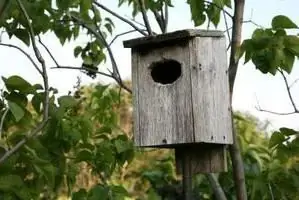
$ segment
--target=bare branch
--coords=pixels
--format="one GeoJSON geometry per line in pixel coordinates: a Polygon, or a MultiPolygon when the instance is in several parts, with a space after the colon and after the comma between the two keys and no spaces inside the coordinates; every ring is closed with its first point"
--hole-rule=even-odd
{"type": "Polygon", "coordinates": [[[9,110],[9,108],[5,109],[5,110],[1,118],[0,127],[0,140],[2,138],[2,134],[4,122],[6,116],[9,110]]]}
{"type": "Polygon", "coordinates": [[[168,6],[169,5],[165,4],[164,15],[164,20],[165,28],[164,26],[165,30],[165,34],[167,32],[168,24],[169,14],[168,10],[168,6]]]}
{"type": "Polygon", "coordinates": [[[52,59],[57,66],[58,66],[58,62],[57,61],[49,49],[42,41],[40,37],[41,36],[38,36],[39,40],[39,42],[45,49],[52,59]]]}
{"type": "Polygon", "coordinates": [[[36,57],[42,66],[42,75],[44,83],[45,92],[45,96],[43,104],[43,118],[41,122],[37,125],[35,129],[33,129],[29,134],[28,132],[27,137],[18,142],[15,146],[5,153],[0,159],[0,164],[2,163],[13,154],[18,150],[31,138],[36,136],[44,127],[47,123],[49,118],[48,114],[49,110],[49,89],[47,73],[44,59],[43,58],[40,53],[39,49],[37,47],[35,40],[35,36],[33,28],[30,22],[30,19],[26,10],[21,0],[17,0],[17,3],[21,10],[25,18],[29,28],[29,33],[33,48],[36,57]]]}
{"type": "Polygon", "coordinates": [[[281,74],[283,78],[286,88],[288,95],[289,98],[294,110],[294,112],[299,112],[299,110],[298,110],[293,98],[292,94],[291,94],[288,82],[286,77],[282,70],[278,69],[278,70],[281,74]]]}
{"type": "Polygon", "coordinates": [[[55,67],[50,68],[53,69],[66,69],[77,70],[81,71],[83,70],[88,72],[88,71],[102,75],[110,78],[115,78],[110,74],[109,74],[102,72],[92,69],[91,69],[84,67],[79,67],[65,66],[61,66],[59,65],[55,67]]]}
{"type": "Polygon", "coordinates": [[[97,32],[94,28],[86,24],[80,19],[78,17],[71,15],[72,19],[80,23],[80,25],[90,31],[96,38],[104,43],[104,45],[107,49],[111,62],[113,71],[111,75],[116,82],[123,88],[127,91],[131,93],[132,92],[123,82],[121,78],[115,58],[111,48],[110,47],[104,36],[102,32],[100,31],[97,32]]]}
{"type": "Polygon", "coordinates": [[[299,80],[299,78],[297,79],[289,85],[290,90],[299,80]]]}
{"type": "Polygon", "coordinates": [[[224,12],[223,13],[224,20],[225,22],[226,30],[229,42],[229,46],[227,47],[230,47],[231,42],[231,38],[228,28],[229,30],[228,25],[228,23],[227,18],[224,12]]]}
{"type": "Polygon", "coordinates": [[[121,36],[134,32],[136,32],[136,30],[132,30],[128,31],[118,34],[113,38],[109,44],[110,47],[116,39],[121,36]]]}
{"type": "Polygon", "coordinates": [[[42,75],[42,71],[40,70],[38,66],[33,59],[29,54],[19,47],[15,45],[10,44],[0,43],[0,46],[4,46],[13,48],[18,50],[26,56],[31,62],[37,71],[42,75]]]}
{"type": "Polygon", "coordinates": [[[144,2],[144,0],[138,0],[138,5],[139,3],[140,10],[142,14],[145,25],[147,29],[149,35],[153,35],[153,34],[149,21],[147,16],[145,7],[144,2]]]}
{"type": "Polygon", "coordinates": [[[47,120],[43,120],[34,130],[29,133],[27,137],[23,139],[19,142],[12,148],[8,151],[6,151],[6,152],[0,159],[0,164],[2,163],[13,154],[18,150],[31,138],[35,136],[43,129],[46,124],[48,120],[47,118],[47,120]]]}
{"type": "Polygon", "coordinates": [[[121,16],[116,13],[100,3],[95,0],[93,2],[93,3],[104,10],[108,12],[119,19],[126,23],[132,27],[137,31],[143,35],[146,36],[148,35],[141,29],[136,26],[135,25],[135,24],[121,16]]]}
{"type": "Polygon", "coordinates": [[[227,11],[223,8],[216,4],[212,2],[207,1],[205,0],[204,2],[213,6],[224,12],[226,14],[231,18],[233,19],[233,16],[227,11]]]}
{"type": "Polygon", "coordinates": [[[227,200],[227,199],[223,190],[216,176],[214,176],[216,175],[211,173],[206,175],[212,187],[212,188],[217,200],[227,200]]]}
{"type": "Polygon", "coordinates": [[[257,106],[255,106],[256,109],[261,112],[264,112],[277,115],[285,115],[283,116],[288,115],[297,114],[299,113],[294,111],[290,112],[277,112],[264,109],[262,109],[256,96],[256,100],[257,106]]]}
{"type": "Polygon", "coordinates": [[[40,53],[40,52],[36,44],[34,31],[28,14],[21,0],[17,0],[18,5],[20,8],[28,24],[29,29],[29,33],[31,40],[34,52],[37,59],[40,63],[42,67],[42,75],[44,83],[45,91],[45,98],[43,104],[43,110],[44,108],[43,114],[44,120],[47,120],[48,116],[49,102],[49,88],[47,72],[45,61],[40,53]]]}
{"type": "MultiPolygon", "coordinates": [[[[244,8],[245,4],[245,0],[234,0],[234,13],[233,20],[231,49],[230,56],[228,73],[229,77],[229,81],[230,101],[232,103],[233,90],[236,76],[238,67],[239,60],[235,58],[237,50],[241,44],[242,26],[243,22],[244,8]]],[[[245,181],[245,177],[244,166],[239,145],[236,131],[235,126],[233,118],[231,122],[233,139],[233,144],[229,146],[230,153],[233,171],[234,182],[236,189],[236,200],[247,200],[247,193],[245,181]]],[[[233,112],[231,110],[232,114],[233,117],[233,112]]]]}

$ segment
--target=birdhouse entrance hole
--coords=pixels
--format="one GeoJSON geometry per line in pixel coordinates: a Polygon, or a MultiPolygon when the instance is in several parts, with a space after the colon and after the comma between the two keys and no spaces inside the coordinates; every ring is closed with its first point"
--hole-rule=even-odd
{"type": "Polygon", "coordinates": [[[151,71],[151,75],[153,80],[158,83],[163,84],[171,84],[175,82],[181,75],[181,64],[175,60],[165,59],[165,60],[157,62],[152,63],[150,67],[151,71]]]}

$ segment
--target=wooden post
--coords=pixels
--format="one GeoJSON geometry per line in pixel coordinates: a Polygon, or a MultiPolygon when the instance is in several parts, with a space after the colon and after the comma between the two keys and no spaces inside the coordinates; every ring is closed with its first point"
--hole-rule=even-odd
{"type": "Polygon", "coordinates": [[[183,192],[184,200],[192,200],[193,193],[192,180],[192,174],[193,176],[192,169],[192,165],[190,161],[191,161],[188,155],[183,158],[182,168],[183,176],[183,192]]]}

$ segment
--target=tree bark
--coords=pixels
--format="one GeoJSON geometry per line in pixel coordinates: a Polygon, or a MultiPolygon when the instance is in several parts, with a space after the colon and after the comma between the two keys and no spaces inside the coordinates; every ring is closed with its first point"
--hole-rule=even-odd
{"type": "MultiPolygon", "coordinates": [[[[244,10],[245,0],[235,0],[235,6],[233,20],[231,50],[229,68],[229,75],[230,97],[232,104],[233,90],[238,67],[238,60],[235,56],[238,48],[241,44],[242,27],[244,10]]],[[[232,162],[233,172],[234,179],[237,197],[238,200],[247,200],[247,194],[245,182],[245,176],[243,162],[237,138],[237,133],[234,126],[233,120],[232,118],[233,133],[233,137],[234,143],[230,147],[230,153],[232,162]]]]}

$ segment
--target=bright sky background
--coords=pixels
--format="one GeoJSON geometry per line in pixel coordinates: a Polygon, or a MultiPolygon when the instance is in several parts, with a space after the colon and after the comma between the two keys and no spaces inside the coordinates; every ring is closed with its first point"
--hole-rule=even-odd
{"type": "MultiPolygon", "coordinates": [[[[299,129],[299,115],[279,116],[261,112],[256,110],[257,100],[263,109],[280,112],[286,112],[293,111],[287,95],[284,83],[280,76],[265,75],[256,70],[254,66],[250,63],[245,65],[241,62],[237,76],[233,101],[233,109],[249,112],[263,120],[269,120],[271,123],[271,128],[278,128],[284,126],[299,129]]],[[[258,24],[266,27],[270,26],[273,16],[281,14],[286,15],[299,25],[298,11],[299,1],[295,0],[246,0],[244,20],[252,20],[258,24]]],[[[1,64],[0,71],[0,75],[6,77],[17,74],[22,76],[32,83],[42,83],[39,75],[26,57],[21,54],[17,50],[0,46],[0,53],[1,64]]],[[[76,84],[77,76],[81,78],[83,84],[101,81],[107,82],[109,79],[99,76],[95,81],[78,71],[70,70],[65,70],[49,69],[49,73],[50,85],[58,89],[61,94],[66,94],[76,84]]],[[[48,34],[42,37],[44,42],[52,52],[60,65],[79,67],[81,62],[73,57],[73,47],[79,44],[83,44],[87,39],[83,34],[76,43],[67,44],[62,47],[53,34],[48,34]]],[[[170,9],[169,31],[178,30],[188,28],[194,28],[193,24],[191,20],[189,8],[185,0],[173,0],[175,7],[170,9]]],[[[122,77],[129,80],[131,76],[131,60],[130,49],[123,49],[122,41],[136,37],[141,37],[137,34],[129,34],[118,39],[112,47],[119,66],[122,77]]],[[[123,16],[130,16],[131,10],[124,6],[123,8],[117,8],[117,0],[102,0],[100,2],[123,16]]],[[[131,27],[116,19],[110,16],[114,20],[116,27],[115,34],[131,30],[131,27]]],[[[243,27],[243,39],[250,37],[253,31],[257,27],[247,22],[243,27]]],[[[10,40],[6,37],[2,37],[2,42],[15,44],[20,46],[33,55],[32,50],[24,45],[14,38],[10,40]]],[[[299,67],[297,62],[292,73],[288,78],[290,83],[299,77],[299,67]]],[[[299,107],[299,83],[292,88],[292,92],[299,107]]],[[[48,68],[55,66],[49,57],[45,56],[48,68]]],[[[220,30],[226,30],[223,21],[218,28],[220,30]]],[[[110,68],[110,62],[107,62],[101,69],[110,68]]],[[[152,20],[154,30],[159,31],[156,23],[152,20]]],[[[1,79],[0,86],[3,89],[3,83],[1,79]]],[[[102,11],[103,15],[107,15],[106,11],[102,11]]],[[[141,22],[140,16],[137,20],[141,22]]],[[[206,26],[196,28],[206,28],[206,26]]],[[[43,55],[46,55],[43,50],[43,55]]]]}

